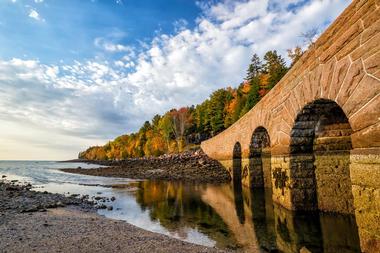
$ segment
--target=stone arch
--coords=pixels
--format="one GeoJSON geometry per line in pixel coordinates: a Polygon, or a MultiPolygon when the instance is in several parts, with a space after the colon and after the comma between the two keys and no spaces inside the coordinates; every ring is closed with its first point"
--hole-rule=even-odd
{"type": "Polygon", "coordinates": [[[341,107],[335,101],[324,99],[318,99],[304,106],[297,116],[293,127],[291,131],[290,154],[290,168],[291,202],[293,209],[304,210],[318,210],[346,213],[353,213],[354,209],[349,167],[350,161],[350,151],[352,147],[351,138],[352,130],[347,117],[341,107]]]}
{"type": "Polygon", "coordinates": [[[249,150],[249,165],[250,181],[250,185],[252,188],[263,187],[271,187],[271,163],[270,142],[270,138],[267,130],[263,127],[259,125],[254,131],[252,135],[249,150]]]}
{"type": "Polygon", "coordinates": [[[240,142],[236,142],[233,149],[233,158],[232,173],[234,183],[236,181],[237,181],[241,182],[242,176],[242,150],[240,142]]]}

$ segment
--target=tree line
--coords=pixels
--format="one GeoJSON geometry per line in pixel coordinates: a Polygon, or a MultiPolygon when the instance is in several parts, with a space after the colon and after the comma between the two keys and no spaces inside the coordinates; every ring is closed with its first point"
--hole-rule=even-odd
{"type": "MultiPolygon", "coordinates": [[[[172,109],[162,115],[155,115],[151,121],[146,121],[137,132],[120,136],[104,145],[91,147],[79,154],[79,158],[93,160],[107,160],[149,156],[158,156],[167,153],[175,153],[190,149],[198,146],[200,142],[214,136],[229,127],[246,113],[264,97],[279,81],[286,73],[289,69],[286,65],[285,61],[275,50],[266,52],[262,61],[257,54],[253,54],[244,79],[237,88],[228,87],[214,91],[204,102],[195,106],[183,107],[179,109],[172,109]]],[[[292,65],[302,56],[302,51],[297,46],[296,50],[289,51],[289,57],[293,60],[292,65]]]]}

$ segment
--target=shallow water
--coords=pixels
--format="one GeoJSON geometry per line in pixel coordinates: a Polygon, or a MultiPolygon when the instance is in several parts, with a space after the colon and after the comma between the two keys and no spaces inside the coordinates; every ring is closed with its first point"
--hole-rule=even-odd
{"type": "Polygon", "coordinates": [[[155,232],[165,234],[183,240],[203,245],[221,248],[240,248],[247,252],[255,250],[281,252],[299,252],[303,246],[313,252],[360,252],[358,232],[354,216],[322,213],[294,213],[272,203],[270,190],[256,190],[251,191],[240,186],[224,185],[220,186],[174,183],[154,181],[140,181],[127,179],[98,177],[65,173],[58,170],[58,168],[74,168],[79,166],[83,168],[100,167],[100,166],[75,163],[64,163],[36,161],[0,161],[0,176],[5,174],[10,181],[14,179],[32,183],[37,190],[68,194],[86,194],[93,196],[116,197],[116,201],[105,203],[113,206],[113,211],[99,210],[99,214],[114,219],[124,220],[139,227],[155,232]],[[122,188],[111,188],[112,185],[122,186],[122,188]]]}

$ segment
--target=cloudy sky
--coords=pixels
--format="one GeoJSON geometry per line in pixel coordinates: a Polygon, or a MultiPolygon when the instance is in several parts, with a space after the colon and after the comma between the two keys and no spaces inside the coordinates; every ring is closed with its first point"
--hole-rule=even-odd
{"type": "Polygon", "coordinates": [[[0,0],[0,159],[31,159],[55,160],[75,158],[79,152],[91,145],[100,145],[119,135],[137,130],[142,123],[156,114],[161,114],[173,107],[196,104],[205,99],[215,89],[228,86],[237,86],[243,78],[251,56],[255,52],[262,56],[266,51],[275,49],[286,58],[286,49],[305,44],[300,34],[314,28],[323,31],[344,9],[351,1],[339,0],[249,0],[193,0],[49,0],[0,0]]]}

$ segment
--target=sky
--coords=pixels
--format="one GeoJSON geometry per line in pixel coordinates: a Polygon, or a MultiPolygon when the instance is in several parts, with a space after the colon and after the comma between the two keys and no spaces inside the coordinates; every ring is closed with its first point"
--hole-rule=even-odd
{"type": "Polygon", "coordinates": [[[143,122],[170,109],[198,104],[208,97],[214,90],[229,86],[236,87],[244,78],[248,64],[253,53],[263,56],[267,50],[277,50],[288,62],[286,50],[298,46],[305,47],[306,43],[301,35],[314,28],[322,33],[350,2],[346,0],[198,0],[61,0],[0,0],[0,160],[60,160],[76,158],[79,152],[93,145],[102,145],[120,135],[137,131],[143,122]]]}

